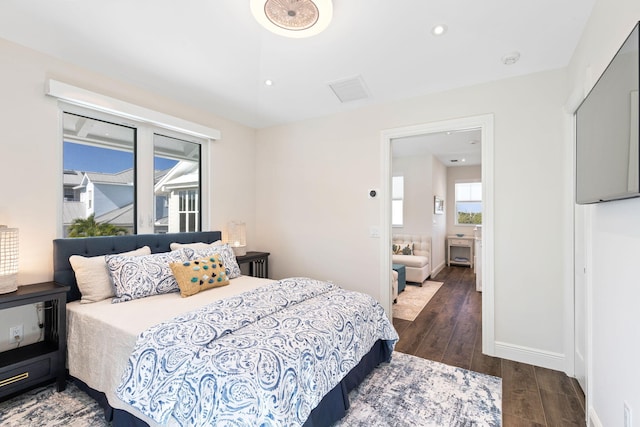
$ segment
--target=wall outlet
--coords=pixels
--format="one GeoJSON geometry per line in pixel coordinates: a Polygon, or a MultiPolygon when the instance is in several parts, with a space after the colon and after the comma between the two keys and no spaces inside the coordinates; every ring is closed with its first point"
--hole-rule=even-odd
{"type": "Polygon", "coordinates": [[[24,337],[23,325],[17,325],[19,326],[14,326],[9,329],[9,342],[12,343],[18,343],[22,341],[24,337]]]}
{"type": "Polygon", "coordinates": [[[632,427],[632,414],[631,409],[627,402],[625,400],[624,405],[624,427],[632,427]]]}

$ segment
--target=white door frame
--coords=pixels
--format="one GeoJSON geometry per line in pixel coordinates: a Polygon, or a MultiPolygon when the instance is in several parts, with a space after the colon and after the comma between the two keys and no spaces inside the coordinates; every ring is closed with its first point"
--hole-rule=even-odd
{"type": "Polygon", "coordinates": [[[586,403],[585,408],[587,424],[592,426],[590,409],[592,405],[593,395],[591,388],[593,350],[591,345],[592,323],[592,229],[593,205],[584,205],[580,206],[575,204],[576,136],[575,113],[588,90],[587,85],[584,91],[577,89],[572,92],[564,106],[567,140],[572,141],[567,150],[567,164],[571,171],[570,186],[567,190],[571,227],[568,227],[572,233],[569,240],[574,263],[573,268],[568,273],[567,280],[569,284],[565,293],[565,320],[566,324],[565,333],[565,373],[577,379],[585,394],[586,403]]]}
{"type": "Polygon", "coordinates": [[[381,164],[380,243],[380,281],[380,295],[387,314],[391,317],[392,296],[390,290],[389,280],[391,273],[391,171],[392,156],[391,151],[391,143],[393,139],[452,130],[481,129],[481,141],[483,208],[482,245],[483,249],[482,258],[482,280],[483,284],[482,297],[482,349],[483,353],[491,356],[495,355],[494,314],[494,161],[494,119],[493,114],[482,115],[434,122],[385,130],[381,131],[381,164]]]}

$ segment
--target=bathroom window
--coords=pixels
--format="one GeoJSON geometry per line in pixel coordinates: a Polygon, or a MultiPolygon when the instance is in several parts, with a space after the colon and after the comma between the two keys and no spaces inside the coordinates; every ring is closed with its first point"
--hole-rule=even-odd
{"type": "Polygon", "coordinates": [[[393,227],[403,227],[403,208],[404,186],[404,176],[393,176],[392,179],[392,197],[391,206],[392,210],[391,214],[393,227]]]}

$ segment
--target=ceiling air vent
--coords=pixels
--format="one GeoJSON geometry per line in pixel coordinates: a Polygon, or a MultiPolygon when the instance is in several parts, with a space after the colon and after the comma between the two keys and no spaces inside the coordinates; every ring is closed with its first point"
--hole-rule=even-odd
{"type": "Polygon", "coordinates": [[[369,96],[366,86],[361,76],[339,80],[329,83],[329,86],[335,94],[341,103],[349,102],[368,98],[369,96]]]}

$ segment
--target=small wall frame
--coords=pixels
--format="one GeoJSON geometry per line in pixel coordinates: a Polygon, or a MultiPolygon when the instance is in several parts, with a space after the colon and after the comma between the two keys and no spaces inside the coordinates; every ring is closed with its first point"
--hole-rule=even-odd
{"type": "Polygon", "coordinates": [[[434,214],[443,214],[444,212],[444,200],[438,196],[434,196],[434,214]]]}

